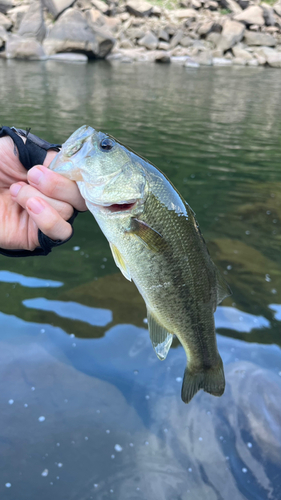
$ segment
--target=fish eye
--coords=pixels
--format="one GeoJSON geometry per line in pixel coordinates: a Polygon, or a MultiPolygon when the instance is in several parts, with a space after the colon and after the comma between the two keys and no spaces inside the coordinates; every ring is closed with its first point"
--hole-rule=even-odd
{"type": "Polygon", "coordinates": [[[104,151],[110,151],[114,146],[114,141],[113,141],[109,138],[104,138],[100,143],[100,148],[104,151]]]}

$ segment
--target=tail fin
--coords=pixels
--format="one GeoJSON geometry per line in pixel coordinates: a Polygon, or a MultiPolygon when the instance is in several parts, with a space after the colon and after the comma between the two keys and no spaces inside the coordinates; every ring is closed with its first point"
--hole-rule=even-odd
{"type": "Polygon", "coordinates": [[[220,396],[224,393],[225,385],[225,380],[222,360],[218,354],[219,359],[217,364],[213,367],[205,369],[202,368],[202,371],[198,372],[193,371],[191,367],[187,367],[185,371],[183,380],[181,396],[184,403],[189,403],[195,394],[201,389],[215,396],[220,396]]]}

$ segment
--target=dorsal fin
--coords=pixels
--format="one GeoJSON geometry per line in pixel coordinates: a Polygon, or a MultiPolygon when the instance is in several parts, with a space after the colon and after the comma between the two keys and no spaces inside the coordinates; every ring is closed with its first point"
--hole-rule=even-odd
{"type": "Polygon", "coordinates": [[[125,262],[121,254],[115,245],[110,242],[109,243],[112,253],[116,266],[120,269],[122,273],[127,280],[131,281],[131,276],[129,268],[127,267],[125,262]]]}
{"type": "Polygon", "coordinates": [[[157,356],[160,360],[164,360],[168,354],[173,338],[173,334],[169,333],[164,327],[163,328],[148,309],[147,314],[149,330],[151,340],[152,344],[157,356]]]}

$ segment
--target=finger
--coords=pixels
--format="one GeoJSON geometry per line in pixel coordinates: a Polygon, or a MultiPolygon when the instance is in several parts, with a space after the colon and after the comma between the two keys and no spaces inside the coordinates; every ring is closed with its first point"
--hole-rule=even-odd
{"type": "Polygon", "coordinates": [[[31,198],[37,197],[46,201],[50,205],[59,213],[61,217],[67,220],[70,218],[73,213],[73,207],[67,203],[50,198],[46,196],[36,189],[28,184],[22,182],[14,184],[10,188],[10,193],[13,199],[20,205],[25,209],[28,199],[31,198]]]}
{"type": "Polygon", "coordinates": [[[87,210],[84,199],[81,196],[76,183],[57,173],[52,171],[41,165],[38,165],[29,170],[28,175],[28,180],[29,184],[37,188],[42,193],[51,198],[65,202],[70,204],[78,210],[81,211],[87,210]]]}
{"type": "Polygon", "coordinates": [[[28,213],[31,218],[35,223],[40,230],[47,236],[53,240],[59,240],[63,241],[69,238],[72,234],[72,228],[70,224],[64,220],[59,213],[44,200],[41,198],[38,197],[34,198],[30,198],[27,200],[26,209],[28,213]]]}

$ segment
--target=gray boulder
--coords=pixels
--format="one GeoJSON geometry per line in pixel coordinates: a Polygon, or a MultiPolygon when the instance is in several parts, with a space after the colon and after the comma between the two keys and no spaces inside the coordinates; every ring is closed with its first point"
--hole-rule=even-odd
{"type": "Polygon", "coordinates": [[[12,9],[7,12],[7,15],[11,21],[13,25],[15,31],[17,31],[23,18],[27,11],[28,11],[29,7],[28,5],[21,5],[12,9]]]}
{"type": "Polygon", "coordinates": [[[263,14],[266,26],[275,26],[277,20],[275,16],[273,8],[268,5],[269,4],[263,3],[262,2],[261,6],[263,10],[263,14]]]}
{"type": "Polygon", "coordinates": [[[100,0],[91,0],[92,5],[98,10],[104,14],[108,13],[109,8],[107,4],[104,1],[100,0]]]}
{"type": "Polygon", "coordinates": [[[242,8],[239,4],[239,3],[234,0],[221,0],[220,3],[224,8],[229,9],[232,13],[237,14],[239,14],[241,11],[242,13],[242,8]]]}
{"type": "Polygon", "coordinates": [[[48,11],[56,18],[64,11],[70,7],[71,7],[75,0],[43,0],[43,2],[48,11]]]}
{"type": "MultiPolygon", "coordinates": [[[[236,46],[232,48],[232,51],[235,57],[236,58],[240,60],[241,58],[244,62],[245,60],[245,64],[249,61],[253,59],[253,55],[243,48],[239,46],[236,46]]],[[[236,63],[237,65],[237,60],[236,63]]]]}
{"type": "Polygon", "coordinates": [[[138,17],[142,17],[150,15],[152,13],[153,7],[150,3],[145,0],[129,0],[127,3],[126,7],[128,12],[138,17]]]}
{"type": "Polygon", "coordinates": [[[277,15],[281,17],[281,1],[279,0],[273,5],[273,9],[277,15]]]}
{"type": "Polygon", "coordinates": [[[169,38],[169,34],[166,32],[167,31],[161,28],[160,30],[159,28],[158,35],[158,39],[163,41],[165,42],[169,42],[170,36],[169,38]]]}
{"type": "Polygon", "coordinates": [[[164,51],[161,51],[163,52],[157,54],[155,58],[155,62],[160,63],[170,63],[170,56],[168,52],[164,51]]]}
{"type": "Polygon", "coordinates": [[[201,66],[210,66],[213,64],[213,60],[211,51],[207,50],[200,53],[194,58],[197,63],[201,66]]]}
{"type": "Polygon", "coordinates": [[[138,40],[138,44],[141,46],[143,46],[150,50],[154,50],[157,48],[158,44],[158,38],[150,31],[146,33],[144,37],[138,40]]]}
{"type": "Polygon", "coordinates": [[[234,20],[243,22],[248,25],[253,25],[262,26],[266,23],[265,22],[263,15],[263,10],[260,6],[256,5],[251,5],[241,13],[234,16],[234,20]]]}
{"type": "Polygon", "coordinates": [[[42,60],[46,59],[46,55],[42,46],[36,39],[32,38],[28,39],[29,38],[24,38],[17,35],[13,35],[7,40],[5,50],[7,60],[8,59],[17,59],[38,60],[42,60]]]}
{"type": "Polygon", "coordinates": [[[81,12],[71,8],[64,12],[57,21],[44,41],[44,46],[45,50],[48,55],[61,52],[80,52],[85,54],[91,58],[103,58],[110,52],[113,47],[115,40],[110,33],[102,28],[94,27],[88,25],[87,21],[81,12]]]}
{"type": "Polygon", "coordinates": [[[179,29],[172,38],[170,42],[170,45],[171,49],[177,46],[181,41],[184,35],[183,31],[180,29],[179,29]]]}
{"type": "Polygon", "coordinates": [[[256,49],[257,54],[265,58],[266,61],[268,65],[272,67],[281,68],[281,52],[279,52],[269,47],[264,46],[259,48],[260,49],[256,49]]]}
{"type": "Polygon", "coordinates": [[[244,39],[246,44],[250,46],[265,46],[272,47],[276,46],[276,42],[275,38],[271,35],[266,33],[255,32],[246,30],[244,34],[244,39]]]}
{"type": "Polygon", "coordinates": [[[6,14],[13,6],[14,8],[14,2],[10,0],[0,0],[0,12],[4,14],[6,14]]]}
{"type": "Polygon", "coordinates": [[[0,14],[0,26],[2,26],[5,30],[9,30],[12,27],[12,23],[9,18],[5,15],[1,13],[0,14]]]}
{"type": "Polygon", "coordinates": [[[46,33],[46,29],[43,16],[43,10],[41,2],[33,1],[21,21],[18,32],[19,35],[28,38],[36,38],[38,41],[42,42],[45,37],[46,33]]]}
{"type": "Polygon", "coordinates": [[[1,27],[0,25],[0,48],[2,48],[5,43],[8,39],[9,38],[8,34],[2,25],[1,27]]]}
{"type": "Polygon", "coordinates": [[[227,19],[223,25],[223,29],[218,42],[217,48],[223,51],[225,51],[231,48],[236,44],[242,40],[245,30],[245,26],[238,22],[227,19]]]}

